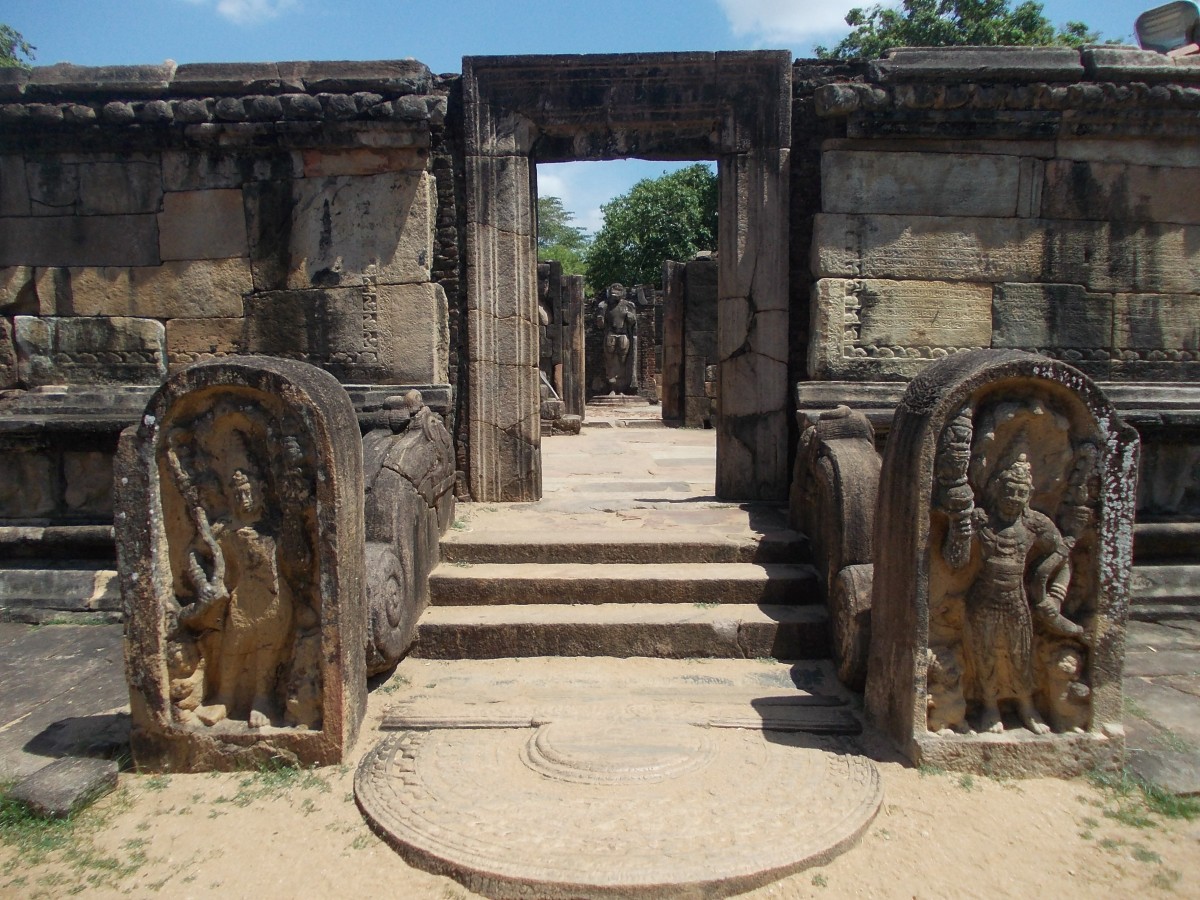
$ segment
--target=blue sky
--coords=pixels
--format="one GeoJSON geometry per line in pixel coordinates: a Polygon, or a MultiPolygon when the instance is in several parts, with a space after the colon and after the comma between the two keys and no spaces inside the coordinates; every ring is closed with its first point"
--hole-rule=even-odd
{"type": "MultiPolygon", "coordinates": [[[[844,14],[863,0],[557,0],[441,0],[435,3],[406,0],[99,0],[3,0],[0,20],[21,32],[36,48],[35,64],[69,62],[81,65],[188,62],[417,58],[436,72],[459,72],[463,55],[758,49],[788,49],[797,57],[811,56],[813,44],[833,44],[845,34],[844,14]]],[[[627,161],[539,167],[539,191],[560,196],[576,216],[575,223],[593,231],[599,225],[599,205],[640,178],[660,175],[669,164],[627,161]]],[[[1046,0],[1045,13],[1056,24],[1079,18],[1108,38],[1130,38],[1137,13],[1158,4],[1158,0],[1046,0]]]]}

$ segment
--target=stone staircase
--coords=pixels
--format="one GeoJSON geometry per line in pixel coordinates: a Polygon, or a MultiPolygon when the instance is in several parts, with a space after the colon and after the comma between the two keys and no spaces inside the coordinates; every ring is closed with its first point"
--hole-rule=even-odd
{"type": "Polygon", "coordinates": [[[564,530],[546,536],[499,534],[489,529],[451,534],[442,543],[443,561],[431,576],[431,605],[421,620],[414,656],[444,659],[548,656],[687,657],[812,659],[828,657],[827,616],[819,595],[816,570],[809,564],[807,539],[782,527],[762,537],[738,539],[697,534],[652,537],[564,530]]]}

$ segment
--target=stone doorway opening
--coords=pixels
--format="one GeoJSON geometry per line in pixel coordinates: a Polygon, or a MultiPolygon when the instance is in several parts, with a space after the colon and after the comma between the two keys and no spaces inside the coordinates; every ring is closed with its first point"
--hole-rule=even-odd
{"type": "Polygon", "coordinates": [[[719,181],[718,392],[716,485],[719,498],[731,500],[781,500],[787,491],[788,176],[791,94],[790,54],[783,51],[575,56],[467,57],[463,63],[465,152],[467,188],[468,476],[472,498],[478,501],[532,501],[541,496],[536,249],[536,164],[635,157],[660,160],[717,159],[719,181]]]}
{"type": "Polygon", "coordinates": [[[578,423],[560,416],[578,416],[593,423],[644,426],[657,422],[670,427],[712,428],[716,418],[717,318],[717,168],[715,160],[662,161],[629,158],[620,160],[544,163],[536,165],[539,326],[542,436],[577,430],[578,423]]]}

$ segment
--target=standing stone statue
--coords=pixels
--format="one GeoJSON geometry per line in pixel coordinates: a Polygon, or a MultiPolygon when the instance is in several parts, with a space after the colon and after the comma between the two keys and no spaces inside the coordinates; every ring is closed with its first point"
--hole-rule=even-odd
{"type": "Polygon", "coordinates": [[[977,553],[979,561],[978,572],[966,594],[963,641],[968,661],[978,683],[980,710],[979,731],[1000,733],[1004,730],[999,705],[1000,698],[1014,700],[1022,724],[1037,735],[1050,731],[1034,706],[1034,619],[1051,634],[1079,639],[1084,629],[1062,616],[1060,611],[1070,580],[1069,550],[1055,524],[1043,514],[1029,508],[1034,483],[1027,455],[1022,452],[994,474],[985,488],[986,507],[948,513],[952,522],[942,549],[947,560],[967,562],[977,553]]]}
{"type": "Polygon", "coordinates": [[[636,307],[628,298],[627,292],[621,284],[615,283],[608,288],[607,299],[599,304],[596,327],[604,334],[605,381],[610,394],[636,394],[638,389],[637,364],[637,318],[636,307]]]}
{"type": "Polygon", "coordinates": [[[286,360],[232,358],[193,366],[168,381],[151,399],[140,425],[125,430],[118,453],[118,561],[127,616],[127,663],[133,714],[132,750],[140,768],[180,771],[239,768],[273,758],[313,765],[339,761],[356,734],[365,702],[364,524],[361,438],[352,404],[335,378],[309,365],[286,360]]]}
{"type": "Polygon", "coordinates": [[[1023,352],[982,350],[956,354],[930,365],[910,383],[896,414],[884,454],[875,520],[870,646],[866,690],[867,713],[915,763],[981,773],[1070,775],[1119,765],[1124,752],[1120,679],[1127,612],[1138,439],[1092,382],[1066,364],[1023,352]]]}

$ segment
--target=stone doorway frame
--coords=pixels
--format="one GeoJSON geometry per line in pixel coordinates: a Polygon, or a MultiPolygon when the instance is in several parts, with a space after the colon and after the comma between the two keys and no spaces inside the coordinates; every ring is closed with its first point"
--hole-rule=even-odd
{"type": "Polygon", "coordinates": [[[468,57],[463,60],[466,214],[468,479],[474,501],[536,501],[541,495],[536,278],[536,163],[634,158],[665,160],[717,159],[719,203],[717,495],[724,500],[782,500],[787,496],[789,164],[791,137],[791,56],[786,50],[746,52],[468,57]]]}

